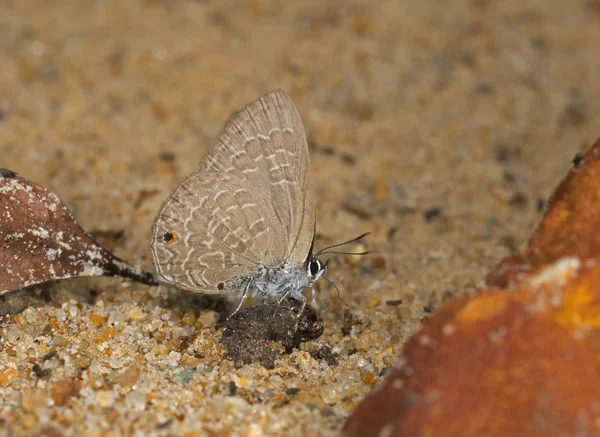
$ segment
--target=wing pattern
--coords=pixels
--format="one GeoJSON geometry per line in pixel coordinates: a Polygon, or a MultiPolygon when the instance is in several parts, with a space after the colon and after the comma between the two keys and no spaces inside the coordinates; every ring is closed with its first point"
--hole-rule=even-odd
{"type": "Polygon", "coordinates": [[[236,176],[209,172],[195,172],[178,187],[161,208],[153,230],[152,250],[160,278],[183,289],[208,293],[221,293],[226,291],[218,285],[245,275],[265,262],[281,258],[284,254],[275,242],[282,237],[277,220],[269,206],[236,176]]]}
{"type": "Polygon", "coordinates": [[[281,90],[276,90],[249,104],[231,119],[221,136],[201,163],[199,170],[241,174],[274,209],[279,221],[286,232],[286,239],[280,243],[286,246],[285,259],[304,260],[309,251],[312,240],[314,227],[314,210],[307,142],[301,119],[291,99],[281,90]]]}
{"type": "Polygon", "coordinates": [[[314,211],[307,143],[302,123],[291,99],[280,89],[265,95],[246,106],[230,120],[222,134],[193,174],[183,181],[162,206],[153,227],[152,251],[155,265],[161,279],[184,289],[206,293],[221,293],[233,291],[240,281],[262,266],[276,266],[287,260],[303,263],[310,249],[314,231],[314,211]]]}

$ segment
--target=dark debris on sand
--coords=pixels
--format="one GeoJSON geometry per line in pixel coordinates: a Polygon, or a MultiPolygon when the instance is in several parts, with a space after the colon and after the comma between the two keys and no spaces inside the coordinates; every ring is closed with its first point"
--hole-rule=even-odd
{"type": "Polygon", "coordinates": [[[226,347],[229,356],[238,366],[257,362],[269,369],[274,367],[274,362],[280,353],[269,346],[273,342],[280,343],[287,353],[295,347],[299,347],[302,342],[313,340],[321,336],[323,332],[323,321],[314,308],[307,304],[299,320],[298,315],[301,305],[298,301],[288,300],[280,304],[276,302],[269,304],[253,306],[242,310],[225,321],[221,343],[226,347]]]}

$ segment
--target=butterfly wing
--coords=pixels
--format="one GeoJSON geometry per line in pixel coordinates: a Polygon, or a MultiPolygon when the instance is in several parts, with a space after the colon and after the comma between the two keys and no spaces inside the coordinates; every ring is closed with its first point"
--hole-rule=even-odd
{"type": "Polygon", "coordinates": [[[290,97],[283,90],[276,90],[264,95],[246,106],[230,120],[222,134],[199,166],[199,171],[207,171],[239,175],[272,209],[285,234],[283,239],[273,243],[282,245],[273,252],[282,252],[280,259],[268,260],[281,262],[288,259],[301,263],[307,258],[313,239],[315,221],[307,140],[301,119],[290,97]]]}
{"type": "Polygon", "coordinates": [[[236,175],[201,171],[196,171],[180,184],[162,206],[154,223],[151,247],[156,270],[161,281],[175,285],[182,289],[205,293],[225,293],[237,291],[241,279],[247,278],[250,273],[264,263],[264,259],[272,259],[281,255],[278,241],[285,237],[270,205],[240,178],[236,175]]]}

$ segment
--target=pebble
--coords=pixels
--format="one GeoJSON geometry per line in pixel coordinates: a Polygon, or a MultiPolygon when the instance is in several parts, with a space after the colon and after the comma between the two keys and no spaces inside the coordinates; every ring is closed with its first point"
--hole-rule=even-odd
{"type": "Polygon", "coordinates": [[[216,312],[211,310],[207,310],[202,312],[198,318],[198,322],[201,329],[206,328],[215,327],[218,322],[219,322],[220,318],[219,314],[216,312]]]}
{"type": "Polygon", "coordinates": [[[383,347],[383,346],[388,344],[389,334],[381,331],[365,330],[358,338],[356,342],[356,346],[357,350],[362,351],[367,351],[373,348],[383,347]]]}
{"type": "Polygon", "coordinates": [[[60,406],[65,405],[69,399],[78,395],[81,389],[82,385],[80,381],[74,380],[66,379],[57,381],[52,387],[52,398],[55,405],[60,406]]]}
{"type": "Polygon", "coordinates": [[[8,331],[6,334],[6,340],[11,343],[15,343],[21,336],[21,332],[16,326],[12,326],[8,331]]]}
{"type": "Polygon", "coordinates": [[[206,359],[205,363],[209,365],[213,364],[224,355],[225,350],[215,337],[215,332],[211,329],[207,329],[202,331],[201,331],[194,341],[190,348],[192,352],[202,359],[206,359]]]}
{"type": "Polygon", "coordinates": [[[141,374],[141,370],[139,365],[134,362],[119,373],[115,376],[114,381],[115,383],[120,385],[124,389],[126,390],[132,387],[136,383],[138,379],[141,374]]]}
{"type": "Polygon", "coordinates": [[[46,396],[46,394],[36,390],[32,390],[24,394],[21,403],[22,408],[26,411],[32,413],[36,414],[40,410],[48,405],[48,399],[46,396]]]}
{"type": "Polygon", "coordinates": [[[125,399],[125,404],[129,407],[136,411],[141,411],[145,409],[147,401],[147,398],[145,394],[139,391],[134,390],[127,395],[125,399]]]}
{"type": "Polygon", "coordinates": [[[103,408],[111,407],[114,403],[114,399],[112,393],[104,390],[100,391],[97,391],[95,395],[95,399],[98,405],[103,408]]]}
{"type": "Polygon", "coordinates": [[[355,395],[363,393],[365,391],[362,386],[359,373],[355,371],[344,371],[337,376],[335,381],[322,387],[319,391],[320,396],[326,404],[333,405],[340,403],[343,400],[350,400],[355,395]]]}

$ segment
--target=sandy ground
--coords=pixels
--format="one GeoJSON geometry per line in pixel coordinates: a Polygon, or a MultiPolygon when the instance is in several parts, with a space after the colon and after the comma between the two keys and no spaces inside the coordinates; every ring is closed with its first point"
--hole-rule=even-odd
{"type": "MultiPolygon", "coordinates": [[[[483,273],[524,242],[543,204],[577,152],[585,150],[600,133],[600,44],[600,3],[594,0],[485,1],[275,2],[160,1],[44,2],[3,0],[0,7],[0,164],[57,192],[86,230],[92,231],[121,258],[151,270],[149,243],[151,224],[160,205],[179,181],[193,170],[233,112],[262,93],[281,86],[294,98],[310,140],[313,176],[318,198],[318,247],[372,231],[366,246],[377,253],[366,258],[333,257],[329,274],[342,290],[342,302],[326,316],[324,336],[277,360],[272,371],[255,364],[236,369],[219,345],[218,314],[205,307],[207,302],[187,293],[107,278],[66,281],[0,297],[0,435],[184,435],[188,436],[337,435],[351,410],[383,375],[409,335],[447,298],[474,290],[483,273]],[[111,238],[122,229],[123,238],[111,238]]],[[[323,308],[334,301],[336,294],[321,283],[319,295],[323,308]]]]}

